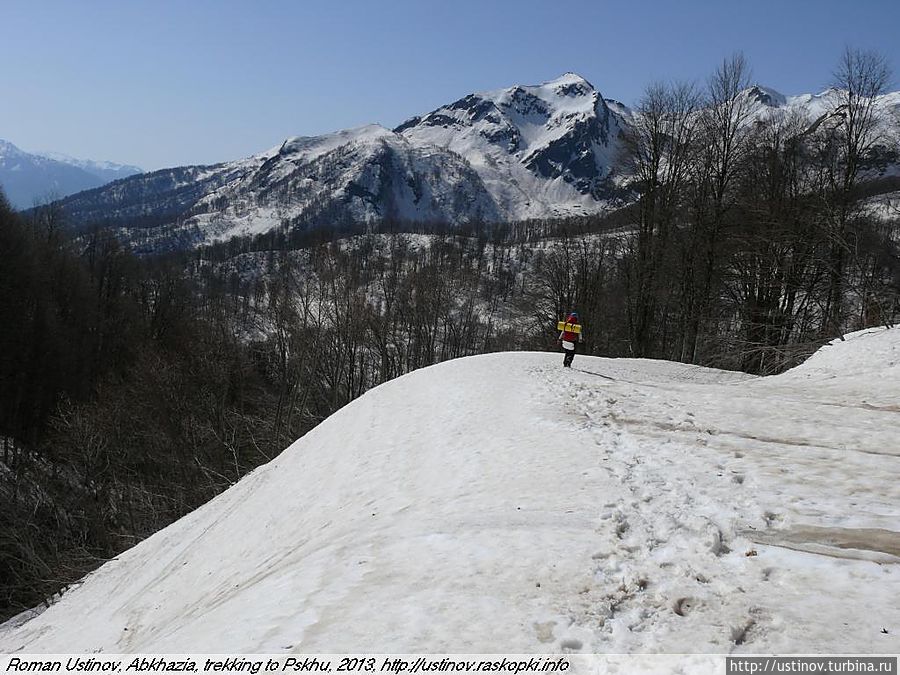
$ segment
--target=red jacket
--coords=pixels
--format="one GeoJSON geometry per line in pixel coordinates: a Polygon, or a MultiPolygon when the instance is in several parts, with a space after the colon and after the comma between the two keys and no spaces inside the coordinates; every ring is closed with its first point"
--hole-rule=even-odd
{"type": "MultiPolygon", "coordinates": [[[[574,343],[579,342],[581,338],[580,334],[570,331],[563,330],[560,335],[561,340],[570,342],[574,343]]],[[[570,323],[575,324],[579,323],[578,318],[571,314],[566,318],[566,323],[570,323]]]]}

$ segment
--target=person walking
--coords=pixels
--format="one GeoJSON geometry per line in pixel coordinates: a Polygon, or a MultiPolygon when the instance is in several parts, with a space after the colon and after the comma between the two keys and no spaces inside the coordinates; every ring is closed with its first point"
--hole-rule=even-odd
{"type": "Polygon", "coordinates": [[[558,340],[565,354],[563,363],[564,367],[571,367],[574,357],[577,345],[582,341],[582,329],[577,312],[571,312],[565,322],[560,322],[561,331],[559,335],[558,340]]]}

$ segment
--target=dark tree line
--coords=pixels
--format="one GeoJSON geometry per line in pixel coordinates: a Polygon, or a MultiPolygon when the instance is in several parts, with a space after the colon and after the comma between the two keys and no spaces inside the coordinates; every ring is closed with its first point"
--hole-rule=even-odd
{"type": "Polygon", "coordinates": [[[9,210],[4,201],[0,206],[0,246],[4,259],[0,277],[0,439],[3,452],[0,479],[0,613],[8,614],[36,602],[83,575],[85,571],[208,499],[264,459],[246,448],[234,429],[253,433],[234,418],[269,405],[264,380],[255,367],[249,350],[232,332],[221,296],[197,294],[196,284],[175,261],[138,260],[124,250],[108,232],[96,231],[72,242],[60,225],[59,214],[49,207],[23,218],[9,210]]]}

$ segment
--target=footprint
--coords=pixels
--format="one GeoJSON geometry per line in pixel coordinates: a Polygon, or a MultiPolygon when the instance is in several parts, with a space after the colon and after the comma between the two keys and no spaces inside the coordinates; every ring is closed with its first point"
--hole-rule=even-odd
{"type": "Polygon", "coordinates": [[[779,523],[783,520],[782,516],[771,511],[766,511],[763,516],[763,518],[767,527],[772,527],[774,524],[779,523]]]}
{"type": "Polygon", "coordinates": [[[731,640],[736,646],[744,644],[749,641],[750,633],[756,623],[753,619],[749,619],[743,626],[732,627],[731,632],[731,640]]]}
{"type": "Polygon", "coordinates": [[[718,558],[731,552],[730,548],[725,544],[721,530],[714,525],[710,524],[708,531],[709,550],[718,558]]]}
{"type": "Polygon", "coordinates": [[[696,606],[696,600],[690,597],[683,597],[676,600],[673,606],[673,611],[680,616],[687,616],[696,606]]]}
{"type": "Polygon", "coordinates": [[[543,623],[535,622],[534,625],[536,636],[539,642],[544,643],[548,643],[554,641],[554,628],[557,622],[552,620],[543,623]]]}
{"type": "Polygon", "coordinates": [[[580,651],[583,645],[583,644],[580,640],[572,638],[563,640],[560,644],[560,647],[563,652],[580,651]]]}

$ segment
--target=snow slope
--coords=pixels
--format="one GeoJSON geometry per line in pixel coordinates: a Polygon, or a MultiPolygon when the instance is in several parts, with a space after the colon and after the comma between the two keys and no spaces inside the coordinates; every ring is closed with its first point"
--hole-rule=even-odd
{"type": "Polygon", "coordinates": [[[408,221],[460,222],[471,219],[495,221],[499,214],[476,173],[458,157],[431,147],[414,147],[405,139],[378,124],[316,137],[288,138],[280,147],[247,160],[245,170],[196,202],[181,224],[207,233],[207,240],[224,240],[233,236],[264,233],[299,218],[312,217],[321,203],[347,219],[360,222],[392,218],[408,221]],[[342,203],[338,210],[334,205],[336,200],[342,203]]]}
{"type": "Polygon", "coordinates": [[[573,370],[563,370],[559,354],[505,353],[460,359],[420,370],[369,391],[218,498],[103,566],[41,615],[0,633],[0,652],[561,652],[900,652],[900,446],[900,330],[868,331],[828,346],[795,371],[765,379],[661,361],[576,357],[573,370]]]}
{"type": "Polygon", "coordinates": [[[283,227],[299,228],[392,219],[420,222],[459,223],[471,221],[497,221],[502,217],[477,172],[460,156],[434,146],[419,146],[377,124],[315,137],[291,137],[277,147],[245,159],[206,167],[182,167],[151,172],[64,199],[60,203],[75,227],[99,221],[120,225],[119,236],[141,251],[149,252],[225,240],[233,236],[261,234],[283,227]]]}

